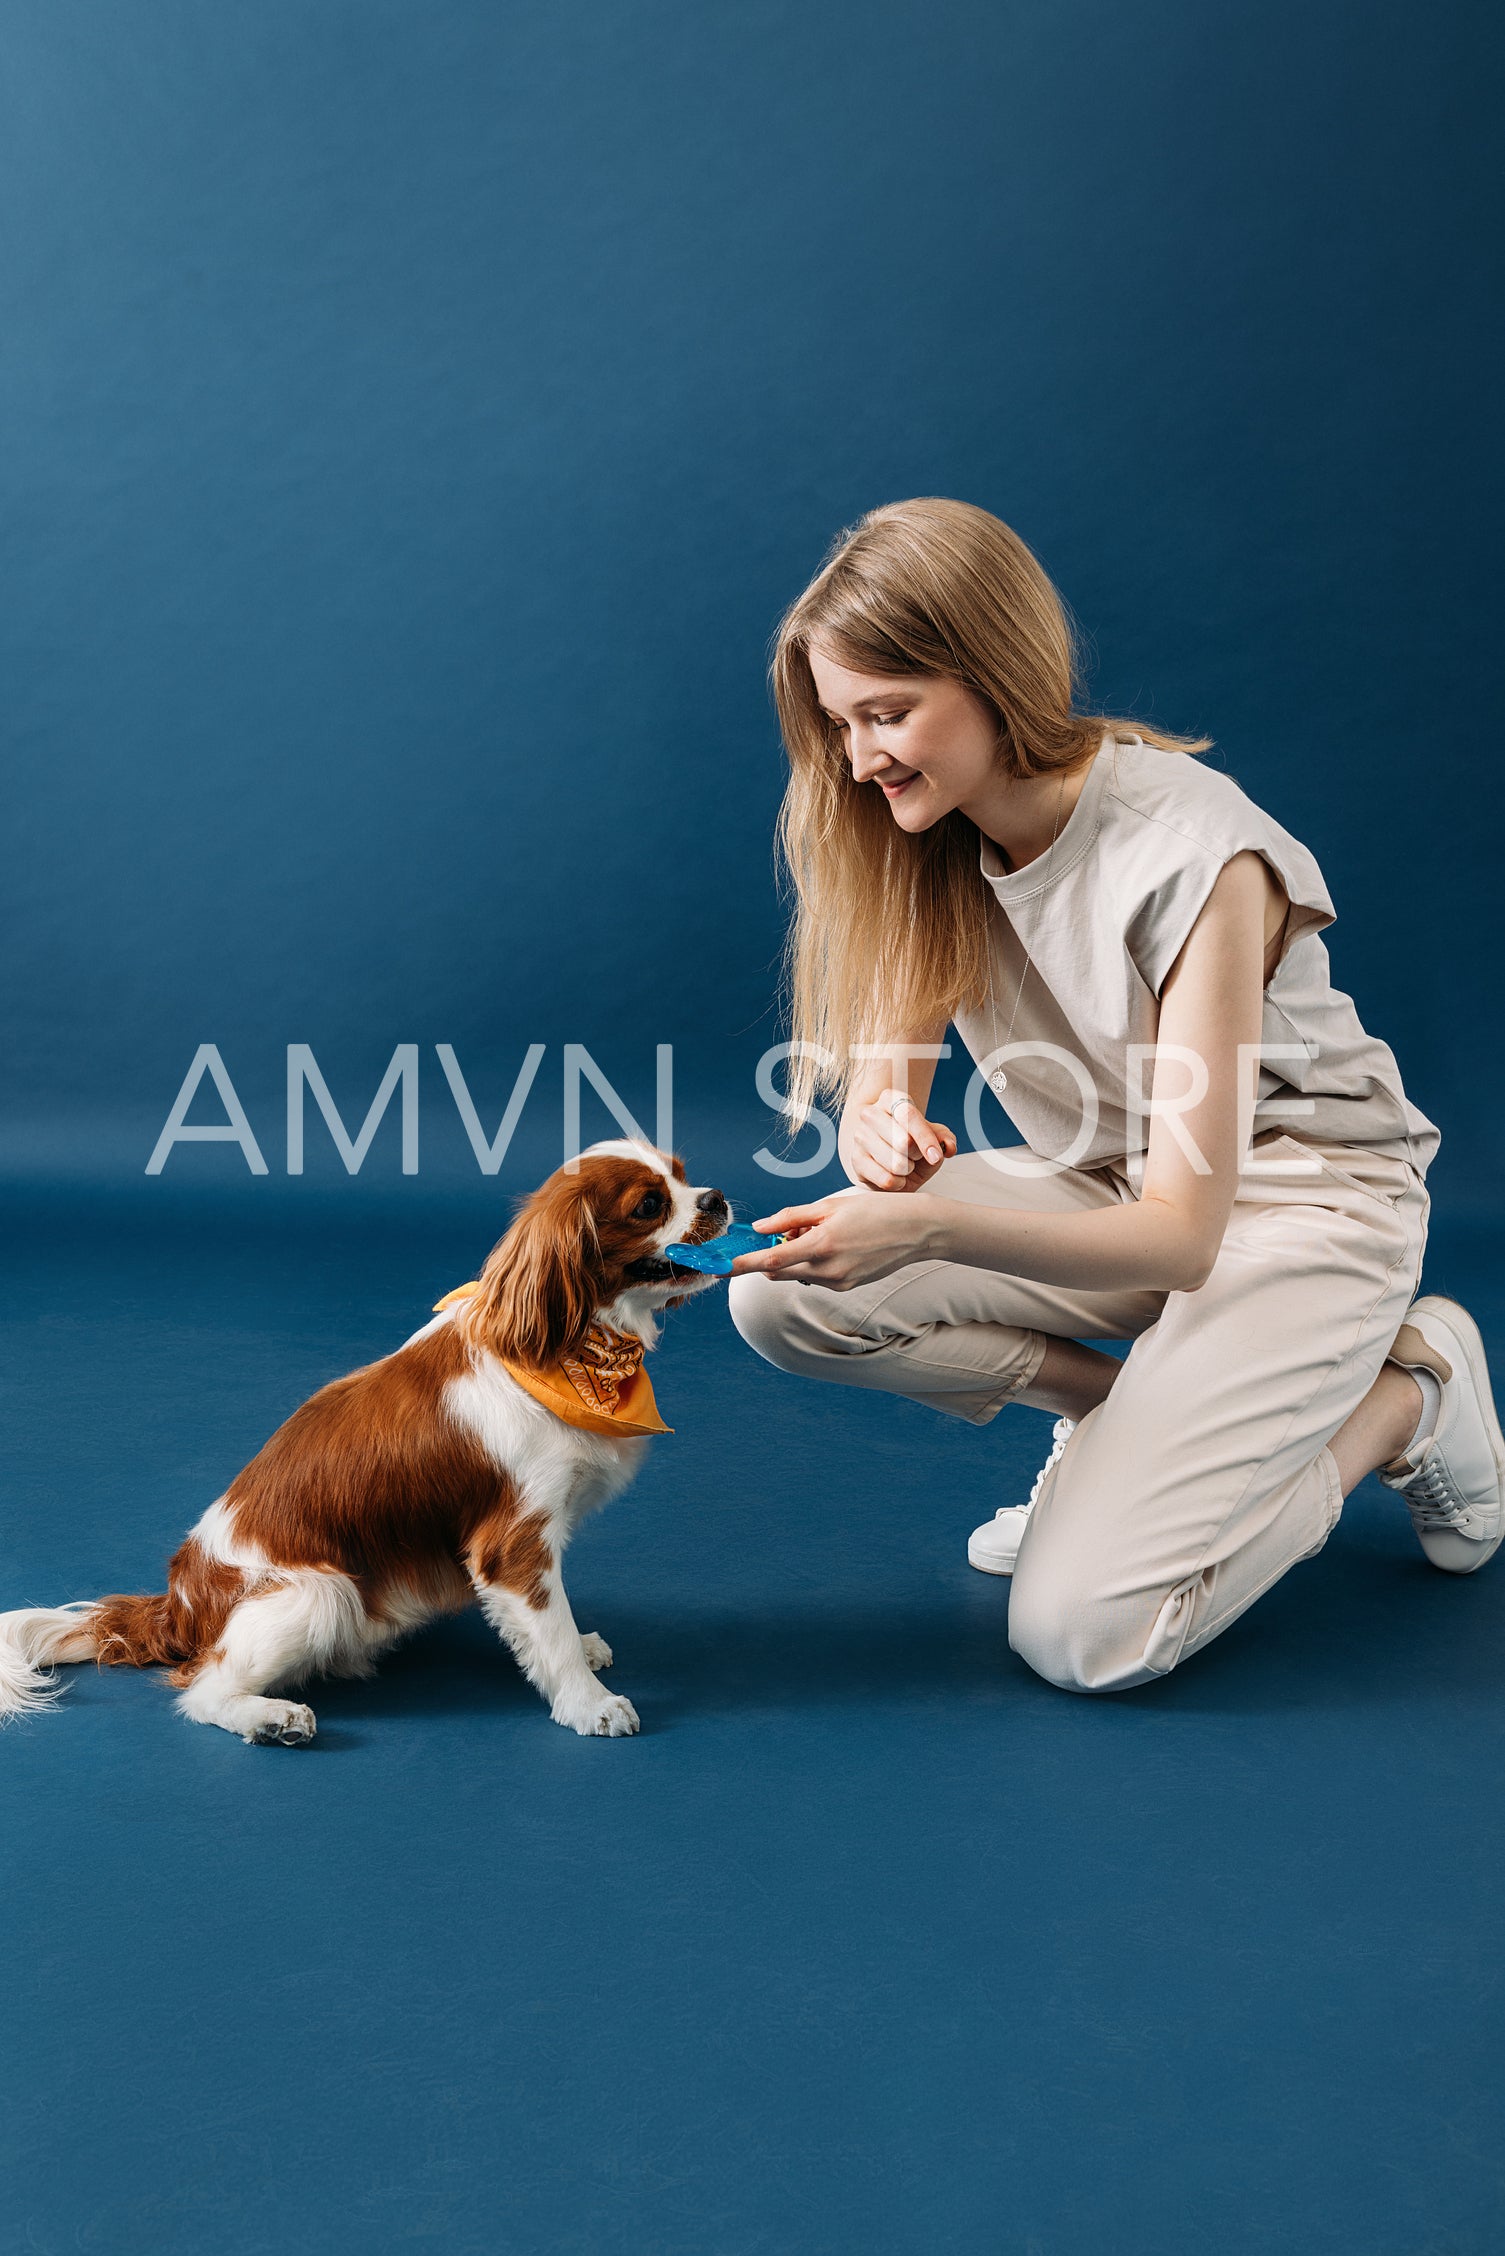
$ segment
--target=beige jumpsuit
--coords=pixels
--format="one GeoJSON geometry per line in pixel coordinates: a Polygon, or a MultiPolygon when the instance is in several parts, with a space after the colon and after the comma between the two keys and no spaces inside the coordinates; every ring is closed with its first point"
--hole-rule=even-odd
{"type": "MultiPolygon", "coordinates": [[[[1010,1600],[1009,1642],[1043,1676],[1066,1689],[1117,1690],[1153,1680],[1218,1634],[1295,1563],[1321,1549],[1342,1505],[1330,1440],[1372,1386],[1418,1285],[1429,1204],[1423,1176],[1438,1134],[1404,1097],[1389,1049],[1365,1034],[1347,997],[1332,989],[1319,930],[1334,914],[1313,859],[1222,775],[1182,756],[1107,736],[1059,844],[1055,875],[1004,871],[986,841],[982,868],[1000,908],[993,929],[1001,992],[1012,1002],[1026,938],[1030,961],[1008,1066],[1008,1110],[1030,1141],[1010,1152],[960,1151],[918,1195],[1043,1211],[1081,1211],[1137,1196],[1129,1152],[1145,1143],[1124,1063],[1129,1044],[1153,1044],[1160,986],[1225,860],[1251,846],[1274,866],[1293,905],[1284,958],[1266,987],[1265,1040],[1277,1064],[1264,1069],[1236,1201],[1212,1274],[1195,1291],[1076,1291],[951,1262],[919,1262],[848,1292],[752,1274],[731,1280],[730,1313],[745,1340],[780,1369],[904,1395],[975,1423],[987,1422],[1034,1377],[1049,1336],[1134,1340],[1107,1401],[1080,1421],[1044,1485],[1018,1554],[1010,1600]],[[1030,1174],[1031,1156],[1076,1143],[1076,1164],[1030,1174]]],[[[957,1020],[969,1050],[982,1062],[1000,1045],[997,1025],[957,1020]]]]}

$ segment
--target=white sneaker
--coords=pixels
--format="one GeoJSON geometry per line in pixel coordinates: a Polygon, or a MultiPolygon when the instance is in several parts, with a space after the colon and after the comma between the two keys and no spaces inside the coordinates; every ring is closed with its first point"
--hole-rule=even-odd
{"type": "Polygon", "coordinates": [[[971,1565],[982,1572],[1004,1576],[1012,1575],[1023,1532],[1047,1476],[1061,1456],[1075,1425],[1074,1420],[1059,1418],[1053,1428],[1053,1445],[1033,1484],[1028,1501],[1022,1506],[1000,1508],[993,1519],[973,1531],[968,1541],[968,1558],[971,1565]]]}
{"type": "Polygon", "coordinates": [[[1425,1296],[1412,1303],[1388,1359],[1406,1368],[1430,1370],[1440,1384],[1441,1402],[1430,1430],[1379,1472],[1380,1481],[1403,1496],[1425,1554],[1436,1567],[1456,1574],[1473,1573],[1491,1557],[1505,1535],[1505,1442],[1494,1406],[1482,1340],[1473,1319],[1457,1303],[1440,1296],[1425,1296]]]}

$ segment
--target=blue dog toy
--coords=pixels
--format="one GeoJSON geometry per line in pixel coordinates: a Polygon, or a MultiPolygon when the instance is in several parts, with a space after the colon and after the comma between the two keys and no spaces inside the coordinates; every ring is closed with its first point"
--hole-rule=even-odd
{"type": "Polygon", "coordinates": [[[674,1266],[713,1275],[729,1275],[736,1256],[763,1250],[783,1241],[782,1236],[761,1234],[745,1224],[732,1223],[720,1236],[695,1245],[677,1244],[664,1249],[665,1256],[674,1266]]]}

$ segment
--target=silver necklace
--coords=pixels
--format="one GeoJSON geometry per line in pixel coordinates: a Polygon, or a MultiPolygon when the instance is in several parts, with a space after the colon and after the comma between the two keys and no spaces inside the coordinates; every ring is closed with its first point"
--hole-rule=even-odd
{"type": "MultiPolygon", "coordinates": [[[[1003,1045],[993,1041],[991,1055],[1010,1047],[1022,997],[1031,967],[1031,958],[1027,946],[1021,937],[1020,945],[1023,950],[1023,963],[1008,1028],[1003,1045]]],[[[1050,845],[1043,859],[1047,872],[1060,834],[1066,775],[1063,769],[1059,790],[1055,824],[1050,845]]],[[[987,951],[990,1033],[996,1038],[997,1024],[993,982],[993,950],[990,938],[987,951]]],[[[995,1094],[1001,1097],[1008,1084],[1008,1076],[1001,1066],[996,1066],[986,1077],[995,1094]]],[[[1042,870],[1042,890],[1046,875],[1042,870]]]]}

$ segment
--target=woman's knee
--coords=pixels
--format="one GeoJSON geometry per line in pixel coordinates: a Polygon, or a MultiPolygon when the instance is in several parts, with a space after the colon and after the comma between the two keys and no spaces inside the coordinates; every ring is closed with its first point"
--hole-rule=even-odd
{"type": "Polygon", "coordinates": [[[731,1277],[728,1281],[728,1308],[734,1326],[746,1343],[775,1367],[789,1369],[802,1362],[799,1343],[800,1330],[798,1302],[803,1288],[793,1280],[776,1280],[756,1271],[731,1277]]]}
{"type": "Polygon", "coordinates": [[[1158,1672],[1145,1666],[1143,1656],[1147,1627],[1141,1607],[1094,1587],[1089,1579],[1042,1567],[1021,1573],[1023,1550],[1011,1586],[1008,1623],[1009,1644],[1034,1672],[1060,1689],[1085,1693],[1118,1690],[1150,1680],[1158,1672]]]}

